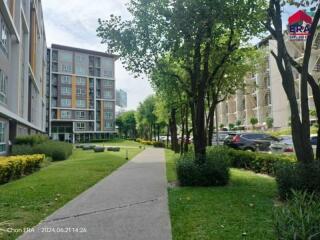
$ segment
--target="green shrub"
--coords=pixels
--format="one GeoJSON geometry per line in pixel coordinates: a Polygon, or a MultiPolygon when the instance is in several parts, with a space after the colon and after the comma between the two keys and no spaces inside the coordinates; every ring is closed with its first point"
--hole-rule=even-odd
{"type": "Polygon", "coordinates": [[[49,140],[48,136],[46,135],[38,134],[34,134],[36,135],[30,135],[19,137],[16,138],[14,142],[15,145],[29,145],[34,146],[32,145],[40,144],[44,142],[49,140]]]}
{"type": "Polygon", "coordinates": [[[45,154],[46,156],[51,157],[53,161],[56,161],[65,160],[72,154],[73,146],[72,144],[64,142],[61,142],[49,140],[41,144],[35,145],[33,148],[34,152],[37,153],[45,154]]]}
{"type": "Polygon", "coordinates": [[[308,240],[320,240],[320,203],[319,199],[312,194],[311,195],[304,192],[293,192],[293,198],[286,204],[282,207],[275,208],[274,213],[274,224],[276,239],[280,239],[287,240],[285,239],[308,240]]]}
{"type": "Polygon", "coordinates": [[[215,149],[211,149],[207,154],[207,160],[204,164],[199,164],[194,161],[193,153],[184,154],[177,162],[177,176],[181,186],[222,186],[227,184],[230,177],[228,159],[228,155],[220,151],[216,151],[215,149]]]}
{"type": "Polygon", "coordinates": [[[288,164],[281,164],[277,166],[276,171],[276,179],[278,186],[279,195],[281,199],[287,199],[292,197],[292,190],[301,191],[306,191],[310,193],[314,192],[320,196],[320,161],[314,161],[308,164],[304,163],[288,164]]]}
{"type": "Polygon", "coordinates": [[[0,157],[0,184],[9,182],[11,180],[19,178],[23,175],[26,175],[31,173],[35,171],[40,168],[40,165],[46,156],[38,154],[36,155],[28,155],[16,156],[4,157],[0,157]]]}
{"type": "Polygon", "coordinates": [[[231,166],[235,168],[241,168],[254,171],[254,172],[259,173],[267,174],[273,176],[275,175],[276,166],[280,164],[292,163],[296,162],[294,156],[288,155],[273,154],[257,152],[252,152],[237,150],[231,148],[223,147],[211,147],[207,149],[220,149],[228,154],[230,163],[231,166]]]}
{"type": "Polygon", "coordinates": [[[12,146],[12,150],[11,155],[15,156],[18,155],[30,155],[34,153],[34,151],[31,145],[21,144],[23,145],[14,145],[12,146]]]}
{"type": "Polygon", "coordinates": [[[154,142],[153,145],[155,148],[165,148],[165,143],[161,142],[154,142]]]}
{"type": "Polygon", "coordinates": [[[105,150],[105,148],[101,146],[97,146],[94,148],[94,152],[104,152],[105,150]]]}
{"type": "Polygon", "coordinates": [[[107,151],[118,152],[120,151],[120,147],[107,147],[107,151]]]}

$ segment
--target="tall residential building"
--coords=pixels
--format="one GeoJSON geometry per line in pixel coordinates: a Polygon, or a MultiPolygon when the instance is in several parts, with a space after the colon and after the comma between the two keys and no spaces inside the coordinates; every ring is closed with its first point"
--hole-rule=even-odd
{"type": "Polygon", "coordinates": [[[18,136],[45,132],[45,110],[46,62],[46,43],[41,0],[0,0],[0,99],[0,154],[4,154],[7,149],[8,140],[12,141],[18,136]]]}
{"type": "Polygon", "coordinates": [[[47,88],[49,94],[48,117],[48,134],[55,140],[75,142],[85,142],[94,139],[105,139],[115,132],[115,103],[116,99],[115,92],[115,62],[118,56],[110,54],[60,45],[53,45],[48,52],[48,65],[50,69],[48,73],[50,79],[47,88]]]}
{"type": "MultiPolygon", "coordinates": [[[[277,52],[277,44],[275,40],[269,37],[258,44],[259,49],[265,53],[265,57],[264,61],[255,73],[248,74],[244,80],[246,87],[242,90],[238,90],[234,96],[230,96],[227,100],[219,104],[217,111],[219,125],[223,124],[225,126],[236,123],[236,121],[240,121],[243,126],[247,128],[251,127],[250,119],[254,117],[258,119],[257,128],[266,128],[266,122],[268,117],[272,118],[274,128],[283,128],[288,127],[291,114],[288,100],[282,85],[282,79],[276,63],[271,51],[277,52]]],[[[316,77],[320,78],[320,32],[318,32],[315,37],[309,68],[309,72],[316,77]]],[[[294,57],[296,61],[301,62],[305,46],[303,42],[297,42],[287,39],[286,44],[290,55],[294,57]]],[[[299,104],[300,100],[300,75],[293,67],[296,89],[296,96],[299,104]]],[[[314,103],[311,90],[309,87],[309,103],[310,109],[314,109],[314,103]]],[[[312,122],[316,120],[314,117],[310,117],[312,122]]]]}
{"type": "Polygon", "coordinates": [[[126,108],[127,106],[127,92],[125,92],[125,91],[121,89],[117,89],[116,92],[116,106],[123,108],[126,108]]]}

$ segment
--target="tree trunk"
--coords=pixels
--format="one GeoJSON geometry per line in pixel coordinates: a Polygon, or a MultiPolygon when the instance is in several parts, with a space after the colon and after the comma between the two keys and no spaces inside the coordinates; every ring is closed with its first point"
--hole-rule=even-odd
{"type": "Polygon", "coordinates": [[[214,131],[214,111],[212,111],[212,115],[211,113],[209,117],[208,132],[208,146],[212,146],[212,142],[214,131]]]}
{"type": "Polygon", "coordinates": [[[183,108],[181,108],[181,123],[182,127],[181,132],[180,150],[180,154],[182,155],[184,150],[184,146],[185,140],[184,135],[185,137],[185,126],[183,108]]]}
{"type": "Polygon", "coordinates": [[[176,109],[172,109],[170,115],[170,121],[169,119],[170,124],[171,140],[172,150],[176,153],[180,152],[179,151],[178,143],[177,132],[176,115],[176,109]]]}
{"type": "Polygon", "coordinates": [[[188,148],[190,140],[190,134],[188,121],[189,119],[189,108],[187,104],[186,109],[185,125],[186,139],[184,146],[184,152],[188,152],[188,148]]]}
{"type": "Polygon", "coordinates": [[[170,124],[168,124],[167,127],[167,135],[166,146],[168,149],[169,145],[169,141],[170,129],[170,124]]]}

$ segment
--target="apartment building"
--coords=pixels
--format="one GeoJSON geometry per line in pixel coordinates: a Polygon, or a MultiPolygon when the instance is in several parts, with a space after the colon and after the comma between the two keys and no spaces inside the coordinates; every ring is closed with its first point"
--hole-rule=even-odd
{"type": "Polygon", "coordinates": [[[41,0],[0,0],[0,99],[0,154],[6,153],[9,140],[12,141],[18,136],[45,132],[45,107],[46,65],[46,40],[43,19],[41,0]]]}
{"type": "MultiPolygon", "coordinates": [[[[256,127],[264,130],[267,126],[266,122],[268,117],[273,119],[273,124],[274,128],[283,128],[288,127],[290,120],[290,107],[282,85],[282,79],[276,63],[271,51],[277,52],[277,44],[275,40],[269,37],[258,43],[258,48],[265,53],[265,57],[263,63],[258,67],[257,72],[249,74],[244,78],[246,88],[237,91],[235,95],[231,96],[225,101],[219,104],[217,111],[218,121],[219,125],[223,124],[226,128],[229,124],[235,124],[238,120],[245,128],[250,129],[251,125],[250,121],[253,117],[258,119],[258,123],[256,127]]],[[[309,72],[319,79],[320,75],[320,32],[318,32],[315,38],[310,64],[309,72]]],[[[291,41],[287,38],[286,44],[289,52],[299,63],[303,59],[304,42],[291,41]]],[[[300,101],[300,74],[293,68],[295,80],[297,101],[300,101]]],[[[310,109],[314,109],[314,102],[312,96],[311,90],[309,87],[309,103],[310,109]]],[[[316,121],[312,116],[311,121],[316,121]]]]}
{"type": "Polygon", "coordinates": [[[53,45],[48,52],[48,71],[49,81],[47,87],[49,104],[47,113],[48,121],[47,129],[50,136],[55,140],[75,142],[86,142],[95,139],[108,139],[115,131],[115,103],[116,99],[115,88],[115,62],[118,57],[111,54],[59,45],[53,45]]]}
{"type": "Polygon", "coordinates": [[[121,89],[117,89],[116,92],[116,106],[120,107],[121,108],[126,108],[127,106],[127,92],[121,89]]]}

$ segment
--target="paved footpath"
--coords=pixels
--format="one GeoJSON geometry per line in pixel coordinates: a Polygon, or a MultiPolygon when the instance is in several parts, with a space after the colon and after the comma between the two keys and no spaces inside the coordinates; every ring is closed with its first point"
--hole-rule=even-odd
{"type": "Polygon", "coordinates": [[[22,240],[107,240],[171,240],[171,227],[168,208],[167,189],[164,150],[150,148],[143,152],[88,190],[81,194],[54,213],[35,227],[35,232],[25,234],[18,239],[22,240]],[[63,230],[68,233],[47,233],[54,230],[56,231],[63,230]]]}

